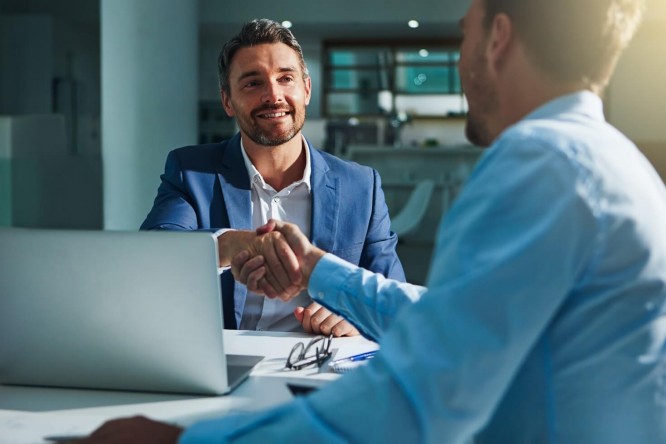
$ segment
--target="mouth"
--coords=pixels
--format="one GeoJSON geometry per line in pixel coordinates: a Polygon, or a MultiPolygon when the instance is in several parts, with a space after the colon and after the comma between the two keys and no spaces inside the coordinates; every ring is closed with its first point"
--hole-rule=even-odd
{"type": "Polygon", "coordinates": [[[257,118],[270,120],[271,119],[279,119],[287,116],[291,114],[291,112],[289,111],[278,111],[272,110],[270,111],[260,112],[256,114],[257,118]]]}

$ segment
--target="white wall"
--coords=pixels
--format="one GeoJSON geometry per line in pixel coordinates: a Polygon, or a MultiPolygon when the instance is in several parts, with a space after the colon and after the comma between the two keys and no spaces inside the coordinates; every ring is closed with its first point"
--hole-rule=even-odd
{"type": "Polygon", "coordinates": [[[152,205],[168,151],[175,147],[197,143],[198,41],[198,19],[196,3],[189,0],[101,0],[102,30],[102,142],[104,181],[104,228],[116,230],[137,230],[152,205]]]}

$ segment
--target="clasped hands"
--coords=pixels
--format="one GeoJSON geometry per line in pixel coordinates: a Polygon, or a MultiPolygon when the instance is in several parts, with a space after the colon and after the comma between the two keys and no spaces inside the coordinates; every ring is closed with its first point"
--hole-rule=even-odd
{"type": "MultiPolygon", "coordinates": [[[[226,251],[233,255],[229,258],[220,255],[220,263],[224,265],[229,264],[233,275],[236,280],[246,285],[249,290],[270,298],[278,298],[283,301],[288,301],[306,289],[313,268],[325,252],[312,244],[296,225],[271,219],[263,226],[257,229],[256,233],[245,232],[244,236],[249,236],[243,244],[246,248],[238,249],[221,247],[220,251],[226,251]]],[[[314,301],[307,307],[299,307],[295,309],[294,314],[307,333],[340,336],[353,336],[359,334],[358,330],[347,321],[331,312],[314,301]]]]}

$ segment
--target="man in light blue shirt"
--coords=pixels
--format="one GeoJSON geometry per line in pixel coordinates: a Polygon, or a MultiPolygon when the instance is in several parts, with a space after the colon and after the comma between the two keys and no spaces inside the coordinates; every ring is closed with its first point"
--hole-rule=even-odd
{"type": "Polygon", "coordinates": [[[263,230],[277,230],[284,236],[298,259],[300,278],[288,292],[276,293],[264,278],[275,271],[260,256],[238,255],[233,262],[235,276],[254,290],[285,299],[305,287],[314,299],[353,322],[365,336],[378,340],[382,349],[369,363],[311,395],[263,413],[238,415],[196,424],[184,431],[143,419],[123,420],[101,428],[99,434],[131,433],[138,440],[142,433],[170,433],[182,443],[347,442],[529,443],[648,444],[666,443],[666,189],[652,167],[631,142],[605,122],[599,95],[609,79],[621,50],[627,45],[640,18],[641,2],[626,0],[474,0],[461,25],[464,37],[459,68],[469,103],[467,135],[477,145],[491,145],[474,170],[457,201],[442,223],[426,289],[390,280],[347,263],[313,246],[295,225],[272,221],[263,230]]]}

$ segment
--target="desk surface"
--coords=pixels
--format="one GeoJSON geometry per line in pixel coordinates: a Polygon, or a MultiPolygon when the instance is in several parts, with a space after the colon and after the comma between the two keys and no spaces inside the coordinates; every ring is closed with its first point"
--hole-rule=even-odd
{"type": "MultiPolygon", "coordinates": [[[[296,342],[309,340],[310,336],[304,334],[224,330],[225,351],[231,354],[262,355],[266,358],[254,368],[249,378],[228,395],[208,397],[180,395],[31,387],[0,386],[0,444],[28,444],[43,443],[42,436],[55,435],[86,434],[110,418],[140,414],[156,419],[187,425],[202,419],[217,417],[233,412],[253,411],[276,405],[293,399],[285,383],[319,386],[340,377],[326,368],[309,368],[298,371],[285,371],[284,364],[287,356],[296,342]]],[[[333,359],[342,358],[365,351],[376,349],[377,345],[360,337],[332,339],[333,359]]]]}

